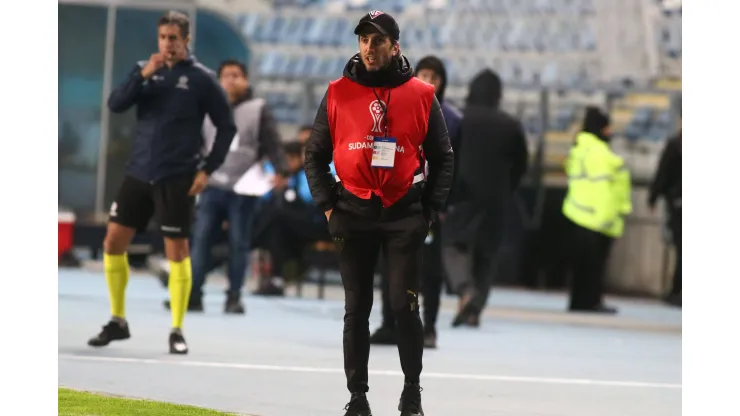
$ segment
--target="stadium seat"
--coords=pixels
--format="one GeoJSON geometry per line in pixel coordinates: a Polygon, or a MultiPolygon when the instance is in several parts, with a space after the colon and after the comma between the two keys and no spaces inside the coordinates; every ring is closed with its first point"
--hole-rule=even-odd
{"type": "MultiPolygon", "coordinates": [[[[351,34],[360,12],[371,9],[384,10],[395,15],[401,27],[403,53],[415,64],[421,56],[431,53],[443,56],[447,69],[449,85],[466,88],[472,78],[483,68],[491,67],[499,73],[509,89],[540,87],[587,89],[609,85],[610,80],[601,79],[602,64],[596,29],[599,22],[594,0],[330,0],[334,6],[331,12],[324,12],[329,0],[273,0],[272,7],[236,16],[236,24],[252,44],[267,46],[255,58],[254,69],[258,75],[273,80],[309,80],[321,86],[323,96],[324,82],[340,77],[345,64],[357,41],[351,34]]],[[[680,72],[681,46],[681,9],[665,10],[655,29],[661,58],[677,63],[680,72]]],[[[634,118],[622,124],[628,135],[636,139],[651,137],[667,130],[666,105],[652,106],[651,102],[632,102],[633,107],[650,106],[662,112],[654,116],[649,110],[636,110],[634,118]]],[[[554,112],[548,124],[555,129],[567,128],[571,108],[554,112]]],[[[299,105],[276,101],[285,109],[280,111],[282,119],[296,119],[299,105]]],[[[542,129],[535,121],[529,120],[528,129],[534,133],[542,129]]]]}

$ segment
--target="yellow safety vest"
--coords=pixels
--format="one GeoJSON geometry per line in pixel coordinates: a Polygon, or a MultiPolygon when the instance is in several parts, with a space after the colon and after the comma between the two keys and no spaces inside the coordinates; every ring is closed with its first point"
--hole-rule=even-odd
{"type": "Polygon", "coordinates": [[[568,178],[568,192],[563,204],[563,214],[573,222],[585,228],[616,238],[623,234],[624,226],[624,217],[632,212],[630,174],[626,167],[622,158],[613,152],[606,143],[591,133],[581,132],[576,139],[576,144],[570,151],[565,167],[568,178]]]}

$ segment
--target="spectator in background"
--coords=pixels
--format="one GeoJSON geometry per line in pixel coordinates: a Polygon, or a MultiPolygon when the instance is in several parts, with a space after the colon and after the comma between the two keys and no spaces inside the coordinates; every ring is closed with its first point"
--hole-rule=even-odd
{"type": "MultiPolygon", "coordinates": [[[[300,276],[304,273],[302,261],[303,253],[308,244],[318,241],[331,241],[328,231],[326,218],[322,210],[315,205],[309,188],[304,169],[304,147],[299,139],[285,144],[284,149],[288,166],[289,176],[286,183],[277,187],[263,198],[261,208],[255,223],[253,246],[263,248],[269,251],[272,264],[270,269],[272,276],[266,279],[261,279],[256,295],[273,296],[284,296],[285,278],[292,275],[300,276]],[[287,267],[292,264],[299,266],[298,270],[289,271],[287,267]]],[[[270,173],[274,170],[270,164],[266,164],[265,171],[270,173]]],[[[299,131],[299,135],[307,129],[303,128],[299,131]]],[[[330,170],[335,174],[333,163],[330,170]]]]}
{"type": "MultiPolygon", "coordinates": [[[[423,302],[424,342],[425,348],[437,348],[437,343],[436,323],[439,311],[443,283],[446,274],[442,260],[441,231],[440,221],[444,219],[444,212],[440,212],[440,220],[432,223],[423,250],[423,264],[420,277],[423,302]]],[[[415,76],[435,87],[435,94],[440,104],[447,127],[456,162],[458,157],[459,133],[462,115],[457,109],[443,99],[447,83],[447,72],[443,63],[437,56],[426,56],[419,61],[415,70],[415,76]]],[[[390,345],[396,345],[396,336],[395,321],[390,299],[390,293],[385,262],[380,265],[382,302],[382,324],[370,337],[371,344],[390,345]]],[[[455,163],[455,172],[459,168],[455,163]]],[[[450,195],[454,194],[452,189],[450,195]]]]}
{"type": "Polygon", "coordinates": [[[313,127],[312,125],[305,125],[301,127],[300,127],[297,134],[297,139],[296,139],[301,145],[305,146],[309,139],[312,131],[313,127]]]}
{"type": "MultiPolygon", "coordinates": [[[[225,219],[228,223],[229,257],[227,267],[229,285],[224,309],[225,313],[244,314],[244,307],[241,301],[241,294],[248,266],[251,227],[257,198],[238,194],[233,190],[237,181],[266,154],[282,176],[286,170],[276,122],[264,99],[254,97],[249,87],[247,70],[244,64],[235,60],[227,60],[220,65],[218,76],[231,104],[238,131],[231,144],[230,150],[222,166],[209,177],[208,185],[199,198],[193,235],[192,262],[193,282],[188,311],[203,311],[203,287],[208,271],[212,269],[211,256],[211,247],[225,219]]],[[[211,146],[214,134],[213,125],[208,117],[203,124],[203,134],[207,147],[211,146]]],[[[169,307],[169,302],[164,306],[169,307]]]]}
{"type": "Polygon", "coordinates": [[[466,325],[477,327],[488,297],[494,274],[498,251],[503,237],[505,218],[511,196],[519,184],[527,168],[528,154],[524,130],[520,122],[499,108],[502,96],[502,84],[498,74],[487,69],[480,72],[471,82],[461,125],[457,174],[453,188],[453,196],[442,226],[444,260],[451,283],[460,300],[457,314],[453,321],[452,326],[466,325]]]}
{"type": "Polygon", "coordinates": [[[669,304],[681,306],[682,300],[682,272],[681,267],[682,251],[682,132],[679,124],[679,132],[668,140],[662,152],[657,170],[650,188],[648,202],[652,212],[655,208],[658,198],[663,197],[666,201],[668,213],[668,223],[671,233],[671,237],[676,250],[676,255],[674,273],[671,290],[663,299],[669,304]]]}
{"type": "Polygon", "coordinates": [[[570,311],[609,313],[616,313],[616,309],[604,305],[603,300],[605,273],[609,253],[615,239],[622,235],[624,227],[624,217],[632,211],[630,193],[631,188],[630,175],[622,158],[612,151],[609,146],[611,132],[609,116],[596,107],[587,107],[582,131],[577,135],[575,145],[571,148],[566,164],[566,173],[568,177],[568,191],[563,204],[563,214],[575,224],[573,235],[575,251],[574,256],[574,270],[570,296],[570,311]]]}

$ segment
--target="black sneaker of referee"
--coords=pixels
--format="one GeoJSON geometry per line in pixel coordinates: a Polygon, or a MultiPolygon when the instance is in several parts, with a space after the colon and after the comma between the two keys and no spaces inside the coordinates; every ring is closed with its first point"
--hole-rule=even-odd
{"type": "Polygon", "coordinates": [[[178,329],[173,329],[169,336],[169,350],[170,354],[183,355],[188,354],[188,346],[183,336],[181,331],[178,329]]]}
{"type": "Polygon", "coordinates": [[[88,345],[94,347],[102,347],[106,346],[113,341],[130,339],[130,334],[128,324],[124,321],[120,321],[113,319],[105,325],[100,333],[88,341],[88,345]]]}
{"type": "Polygon", "coordinates": [[[345,407],[346,412],[344,416],[372,416],[368,400],[365,393],[359,392],[355,392],[357,393],[352,393],[350,401],[345,407]]]}

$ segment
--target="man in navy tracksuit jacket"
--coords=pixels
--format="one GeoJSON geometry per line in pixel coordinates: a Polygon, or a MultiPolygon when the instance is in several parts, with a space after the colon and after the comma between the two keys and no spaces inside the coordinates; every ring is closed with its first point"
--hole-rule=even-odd
{"type": "Polygon", "coordinates": [[[110,209],[108,227],[104,243],[104,264],[111,305],[111,319],[99,334],[88,341],[89,346],[100,347],[108,345],[111,341],[128,339],[130,334],[125,315],[125,293],[129,272],[126,251],[135,233],[145,228],[152,217],[156,219],[165,241],[165,251],[170,267],[169,289],[172,317],[172,328],[169,338],[169,349],[171,354],[187,354],[188,348],[181,329],[192,285],[192,275],[188,242],[196,195],[206,186],[210,174],[221,166],[237,131],[229,103],[213,72],[195,60],[188,52],[190,22],[184,14],[169,11],[158,22],[158,52],[151,55],[150,60],[139,62],[127,77],[110,95],[108,105],[111,112],[122,113],[136,106],[136,120],[132,153],[127,166],[126,176],[110,209]],[[201,157],[204,142],[201,131],[206,114],[218,130],[210,152],[205,158],[201,157]]]}
{"type": "MultiPolygon", "coordinates": [[[[442,261],[441,242],[440,235],[441,229],[439,220],[431,224],[429,233],[424,245],[422,274],[421,278],[422,286],[424,333],[424,347],[429,348],[436,348],[437,343],[436,322],[439,311],[442,287],[445,276],[445,270],[442,261]]],[[[426,56],[419,61],[415,69],[415,76],[435,86],[437,100],[441,103],[441,108],[447,127],[456,161],[459,148],[460,128],[462,117],[461,113],[454,107],[444,100],[444,95],[447,82],[447,74],[443,62],[435,56],[426,56]]],[[[391,306],[387,275],[386,264],[380,264],[380,271],[382,278],[381,288],[382,292],[382,311],[383,319],[380,327],[373,334],[370,339],[372,344],[389,345],[396,345],[396,333],[394,316],[391,306]]],[[[454,187],[447,202],[454,197],[454,187]]],[[[455,163],[455,173],[457,170],[457,163],[455,163]]]]}

